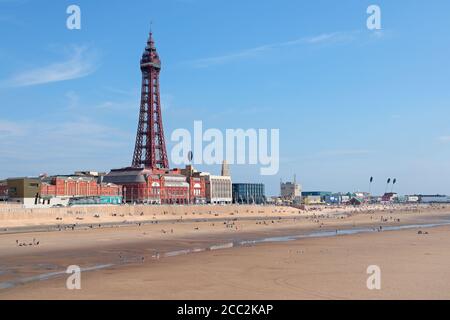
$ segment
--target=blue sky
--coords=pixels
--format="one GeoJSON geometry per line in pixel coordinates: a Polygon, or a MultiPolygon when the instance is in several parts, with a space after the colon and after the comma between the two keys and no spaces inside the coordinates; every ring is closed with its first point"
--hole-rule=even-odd
{"type": "MultiPolygon", "coordinates": [[[[305,190],[351,191],[368,189],[368,177],[375,176],[374,192],[383,193],[387,177],[398,178],[396,190],[402,193],[450,193],[450,3],[446,1],[373,1],[227,0],[106,1],[0,0],[0,178],[29,175],[70,173],[77,169],[106,170],[131,164],[139,106],[140,71],[139,60],[146,42],[151,20],[157,46],[163,63],[161,78],[164,123],[169,152],[173,144],[169,139],[172,131],[178,128],[192,129],[194,120],[202,120],[205,128],[270,128],[280,129],[280,170],[278,176],[259,176],[259,166],[232,166],[233,181],[265,182],[268,195],[279,193],[279,178],[288,179],[296,173],[305,190]],[[374,32],[366,28],[366,9],[371,4],[380,5],[382,14],[382,31],[374,32]],[[82,30],[66,29],[66,8],[71,4],[80,5],[82,15],[82,30]]],[[[217,167],[200,166],[201,170],[218,171],[217,167]]]]}

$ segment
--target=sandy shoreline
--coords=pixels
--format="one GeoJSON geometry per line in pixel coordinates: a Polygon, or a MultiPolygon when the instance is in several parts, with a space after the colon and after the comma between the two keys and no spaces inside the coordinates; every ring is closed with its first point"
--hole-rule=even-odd
{"type": "Polygon", "coordinates": [[[450,298],[450,267],[450,254],[447,249],[450,244],[450,225],[427,229],[428,234],[418,235],[416,229],[377,232],[382,228],[450,221],[450,207],[439,207],[416,210],[392,210],[330,214],[319,210],[312,214],[287,216],[269,220],[263,215],[251,218],[220,216],[214,221],[165,222],[96,229],[81,229],[46,232],[0,235],[0,284],[13,283],[12,288],[0,289],[0,299],[357,299],[450,298]],[[73,264],[86,268],[111,263],[111,268],[82,273],[82,291],[68,291],[65,286],[66,274],[43,281],[23,283],[19,280],[61,271],[73,264]],[[219,246],[229,243],[306,234],[313,232],[353,231],[366,226],[372,232],[323,238],[306,238],[283,242],[269,242],[229,248],[219,246]],[[378,264],[386,274],[383,288],[379,293],[366,289],[366,267],[371,264],[378,264]],[[215,245],[223,250],[209,250],[186,254],[182,251],[210,248],[215,245]],[[410,282],[401,274],[394,277],[398,269],[414,276],[410,282]],[[39,245],[19,247],[16,242],[30,244],[39,240],[39,245]],[[169,257],[164,255],[173,252],[180,253],[169,257]]]}
{"type": "Polygon", "coordinates": [[[122,206],[89,206],[54,208],[25,208],[15,205],[0,204],[0,233],[13,230],[31,231],[60,226],[80,226],[104,224],[123,225],[134,223],[153,221],[188,220],[226,218],[283,217],[341,214],[364,213],[376,211],[381,212],[408,211],[435,211],[441,209],[441,206],[419,205],[368,205],[359,207],[345,206],[310,206],[303,210],[291,207],[281,206],[228,205],[224,206],[218,205],[186,206],[144,206],[140,205],[132,206],[128,205],[122,206]]]}

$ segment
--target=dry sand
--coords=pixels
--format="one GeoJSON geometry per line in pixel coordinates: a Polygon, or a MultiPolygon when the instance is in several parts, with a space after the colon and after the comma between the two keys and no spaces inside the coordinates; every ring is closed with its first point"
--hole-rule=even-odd
{"type": "Polygon", "coordinates": [[[418,234],[418,229],[365,233],[324,238],[306,238],[288,242],[268,242],[251,246],[193,253],[168,257],[164,255],[186,249],[204,249],[215,245],[238,241],[303,234],[326,230],[351,230],[366,226],[376,229],[417,223],[422,224],[450,219],[450,207],[431,207],[387,209],[368,213],[345,213],[341,211],[310,211],[308,215],[298,213],[278,219],[268,219],[265,215],[221,217],[214,221],[161,222],[129,226],[55,232],[0,234],[0,285],[11,284],[11,288],[0,289],[0,299],[433,299],[450,299],[450,226],[422,229],[430,234],[418,234]],[[26,278],[62,271],[71,264],[87,268],[103,264],[113,264],[110,268],[82,273],[82,291],[66,290],[67,275],[52,276],[49,280],[23,282],[26,278]],[[373,291],[366,289],[366,270],[369,265],[379,265],[382,273],[382,289],[373,291]],[[39,245],[17,246],[21,243],[39,243],[39,245]]]}
{"type": "Polygon", "coordinates": [[[429,210],[429,206],[411,205],[370,205],[361,207],[341,206],[310,206],[303,211],[292,207],[280,206],[231,205],[171,206],[167,205],[157,206],[132,205],[116,206],[111,205],[95,206],[80,206],[57,208],[26,208],[13,204],[0,204],[0,232],[10,229],[19,228],[27,228],[31,230],[37,227],[67,225],[112,224],[123,224],[156,220],[160,221],[179,220],[189,220],[244,217],[282,217],[307,216],[323,214],[330,214],[368,212],[375,211],[386,212],[410,210],[414,211],[421,210],[429,210]]]}
{"type": "MultiPolygon", "coordinates": [[[[124,224],[136,222],[155,221],[211,219],[228,217],[283,216],[294,216],[302,213],[307,215],[307,211],[301,211],[295,208],[280,206],[257,206],[247,205],[237,206],[233,205],[223,206],[204,205],[198,206],[164,205],[160,206],[130,205],[117,206],[111,205],[87,206],[80,206],[57,208],[25,208],[15,205],[8,205],[0,204],[0,233],[6,229],[43,227],[43,226],[105,224],[109,223],[118,224],[124,224]]],[[[311,213],[317,211],[312,209],[311,213]]],[[[339,208],[335,210],[343,210],[339,208]]]]}

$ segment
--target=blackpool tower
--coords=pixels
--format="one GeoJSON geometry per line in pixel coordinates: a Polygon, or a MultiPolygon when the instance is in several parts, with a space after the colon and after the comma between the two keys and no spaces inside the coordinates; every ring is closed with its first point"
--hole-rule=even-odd
{"type": "Polygon", "coordinates": [[[152,33],[150,33],[148,41],[140,63],[140,67],[142,72],[142,83],[141,94],[140,111],[136,141],[132,165],[134,167],[142,167],[150,169],[168,169],[169,167],[165,142],[161,110],[159,76],[161,68],[161,62],[158,55],[153,38],[152,33]]]}

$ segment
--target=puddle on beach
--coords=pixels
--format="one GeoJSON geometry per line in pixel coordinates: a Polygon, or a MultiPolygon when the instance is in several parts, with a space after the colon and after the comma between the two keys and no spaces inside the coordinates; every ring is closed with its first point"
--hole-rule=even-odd
{"type": "Polygon", "coordinates": [[[443,223],[425,224],[417,224],[398,226],[385,226],[380,229],[373,227],[360,228],[346,229],[330,231],[321,231],[313,232],[305,234],[273,237],[269,237],[255,240],[251,240],[243,241],[239,242],[239,245],[251,245],[260,243],[277,242],[285,242],[298,240],[304,238],[314,238],[329,237],[347,235],[351,235],[363,233],[381,232],[388,231],[395,231],[407,229],[428,228],[450,225],[450,222],[441,222],[443,223]]]}
{"type": "MultiPolygon", "coordinates": [[[[410,229],[429,228],[450,225],[450,221],[445,221],[431,224],[414,224],[398,226],[385,226],[380,229],[373,227],[356,228],[336,230],[328,230],[311,232],[302,234],[261,238],[250,240],[240,240],[212,245],[202,248],[182,249],[157,253],[151,256],[152,260],[158,260],[162,258],[166,258],[179,256],[208,251],[212,251],[229,249],[237,247],[246,247],[264,243],[286,242],[293,241],[305,238],[317,238],[350,235],[365,233],[370,233],[410,229]]],[[[60,276],[67,275],[66,270],[58,271],[22,278],[15,279],[10,281],[0,282],[0,289],[9,289],[14,287],[32,282],[48,280],[60,276]]],[[[108,263],[80,269],[84,272],[99,270],[122,265],[129,263],[108,263]]],[[[139,259],[128,260],[131,263],[136,263],[139,259]]],[[[0,275],[6,273],[0,270],[0,275]]]]}
{"type": "MultiPolygon", "coordinates": [[[[17,279],[0,283],[0,289],[6,289],[16,287],[16,286],[32,282],[48,280],[55,277],[63,275],[69,275],[64,271],[56,271],[58,272],[54,272],[42,274],[34,276],[17,279]]],[[[103,264],[105,265],[101,265],[93,266],[94,267],[81,268],[81,272],[85,272],[103,269],[108,268],[114,266],[113,264],[103,264]]]]}

